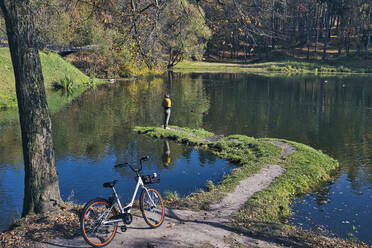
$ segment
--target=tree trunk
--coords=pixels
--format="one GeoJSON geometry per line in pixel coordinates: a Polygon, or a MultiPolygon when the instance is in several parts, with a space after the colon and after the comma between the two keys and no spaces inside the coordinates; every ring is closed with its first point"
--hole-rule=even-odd
{"type": "Polygon", "coordinates": [[[275,14],[274,10],[275,4],[275,0],[272,0],[271,3],[272,12],[271,15],[271,26],[272,24],[271,29],[272,29],[271,32],[271,47],[273,51],[275,47],[274,32],[275,34],[275,14]]]}
{"type": "Polygon", "coordinates": [[[311,40],[311,36],[312,24],[311,17],[308,15],[306,19],[307,38],[306,38],[307,54],[307,60],[311,59],[310,58],[310,52],[311,40]]]}
{"type": "Polygon", "coordinates": [[[357,57],[360,58],[360,27],[358,24],[357,29],[357,57]]]}
{"type": "Polygon", "coordinates": [[[344,26],[342,22],[339,26],[338,36],[339,40],[338,45],[338,56],[341,56],[342,54],[342,49],[344,42],[344,26]]]}
{"type": "Polygon", "coordinates": [[[318,5],[317,3],[316,12],[316,19],[315,17],[316,25],[315,23],[316,31],[316,38],[314,52],[314,53],[316,57],[318,43],[319,39],[319,18],[320,14],[319,13],[318,5]]]}
{"type": "Polygon", "coordinates": [[[326,26],[324,41],[323,54],[323,55],[322,59],[325,60],[327,55],[327,46],[329,35],[329,21],[330,15],[329,6],[327,6],[326,19],[325,27],[326,26]]]}
{"type": "Polygon", "coordinates": [[[350,52],[350,39],[349,35],[350,36],[348,32],[347,34],[347,38],[346,36],[345,43],[346,55],[349,56],[350,52]]]}
{"type": "Polygon", "coordinates": [[[32,14],[32,7],[29,0],[0,0],[0,7],[3,13],[5,19],[8,38],[12,61],[14,70],[19,113],[21,127],[23,152],[24,156],[25,178],[23,216],[34,213],[43,213],[57,207],[61,200],[58,182],[58,178],[55,161],[55,155],[52,134],[51,121],[47,104],[39,54],[38,52],[34,24],[34,18],[32,14]]]}
{"type": "Polygon", "coordinates": [[[370,44],[371,32],[372,31],[368,31],[368,35],[366,47],[365,52],[365,59],[368,59],[368,52],[370,44]]]}

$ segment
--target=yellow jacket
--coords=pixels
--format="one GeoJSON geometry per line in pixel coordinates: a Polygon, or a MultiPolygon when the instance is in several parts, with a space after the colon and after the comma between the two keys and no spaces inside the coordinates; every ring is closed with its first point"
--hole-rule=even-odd
{"type": "Polygon", "coordinates": [[[171,102],[170,98],[164,98],[162,105],[164,108],[170,108],[171,106],[171,102]]]}

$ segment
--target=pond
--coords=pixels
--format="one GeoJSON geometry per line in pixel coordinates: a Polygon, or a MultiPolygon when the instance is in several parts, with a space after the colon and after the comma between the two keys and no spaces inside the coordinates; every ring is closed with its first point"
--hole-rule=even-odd
{"type": "MultiPolygon", "coordinates": [[[[334,182],[322,186],[317,191],[296,200],[293,206],[294,215],[290,222],[304,228],[325,229],[341,237],[358,239],[372,244],[372,237],[366,232],[372,228],[372,125],[372,89],[371,78],[360,76],[335,76],[329,77],[307,76],[267,76],[244,74],[179,74],[175,73],[161,78],[149,78],[145,80],[122,82],[102,86],[87,92],[53,115],[53,129],[62,198],[81,203],[97,195],[106,196],[109,192],[101,186],[104,181],[120,178],[119,190],[127,199],[126,190],[134,185],[133,174],[126,170],[114,170],[113,165],[120,162],[136,163],[138,158],[147,154],[151,157],[145,168],[146,174],[157,170],[161,176],[160,191],[176,191],[182,196],[204,188],[208,179],[217,182],[235,166],[206,152],[181,145],[140,136],[130,130],[137,125],[160,125],[162,121],[161,99],[164,92],[169,92],[173,101],[171,124],[193,128],[203,128],[221,135],[240,134],[257,137],[283,138],[304,143],[321,150],[339,160],[341,168],[334,182]]],[[[23,169],[19,127],[10,121],[0,123],[0,194],[1,224],[3,228],[11,220],[4,216],[18,216],[22,209],[23,185],[23,169]]]]}

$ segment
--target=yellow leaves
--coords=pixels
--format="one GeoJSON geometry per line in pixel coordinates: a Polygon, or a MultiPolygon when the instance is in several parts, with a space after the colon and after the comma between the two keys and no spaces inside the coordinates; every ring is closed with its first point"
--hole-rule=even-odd
{"type": "Polygon", "coordinates": [[[169,223],[167,226],[167,228],[171,229],[172,228],[176,225],[175,224],[169,223]]]}
{"type": "Polygon", "coordinates": [[[121,48],[119,44],[113,44],[112,47],[113,50],[117,52],[121,51],[121,48]]]}
{"type": "Polygon", "coordinates": [[[247,18],[246,23],[249,24],[251,23],[251,19],[249,18],[247,18]]]}

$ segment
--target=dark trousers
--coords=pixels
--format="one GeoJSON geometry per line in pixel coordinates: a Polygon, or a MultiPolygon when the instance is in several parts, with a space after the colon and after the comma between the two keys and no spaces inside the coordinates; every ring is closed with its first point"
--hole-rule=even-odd
{"type": "Polygon", "coordinates": [[[164,111],[164,127],[168,127],[169,119],[170,119],[171,109],[169,108],[165,108],[164,111]]]}

